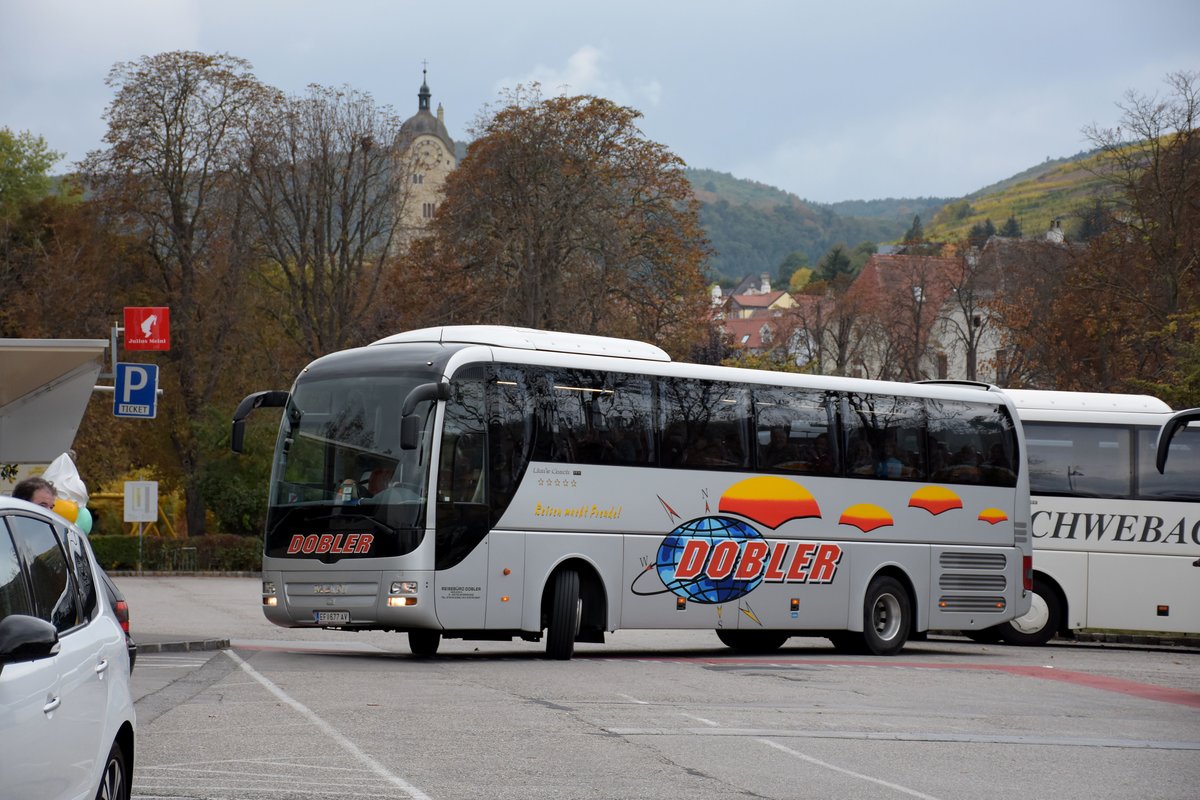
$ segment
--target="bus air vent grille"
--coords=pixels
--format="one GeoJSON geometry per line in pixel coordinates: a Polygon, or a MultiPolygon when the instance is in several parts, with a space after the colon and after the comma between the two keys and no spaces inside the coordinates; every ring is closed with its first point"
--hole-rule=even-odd
{"type": "Polygon", "coordinates": [[[939,558],[939,564],[944,569],[969,569],[992,570],[1003,570],[1006,565],[1006,557],[1004,553],[973,552],[942,552],[939,558]]]}
{"type": "Polygon", "coordinates": [[[981,574],[945,573],[940,576],[939,581],[940,590],[950,592],[959,591],[1003,593],[1007,583],[1004,573],[981,574]]]}
{"type": "Polygon", "coordinates": [[[1019,522],[1014,524],[1014,541],[1019,544],[1028,542],[1028,534],[1027,523],[1019,522]]]}

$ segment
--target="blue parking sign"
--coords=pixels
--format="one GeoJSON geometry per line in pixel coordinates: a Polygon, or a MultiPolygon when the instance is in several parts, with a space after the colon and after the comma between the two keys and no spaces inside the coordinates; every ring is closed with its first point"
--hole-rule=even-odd
{"type": "Polygon", "coordinates": [[[156,405],[158,382],[158,365],[135,363],[121,363],[116,363],[113,416],[152,419],[156,417],[156,405]]]}

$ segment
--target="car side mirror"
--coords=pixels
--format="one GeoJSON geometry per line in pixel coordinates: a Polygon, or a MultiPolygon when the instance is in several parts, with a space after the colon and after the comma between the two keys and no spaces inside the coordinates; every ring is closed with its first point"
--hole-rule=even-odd
{"type": "Polygon", "coordinates": [[[54,625],[42,619],[25,615],[15,614],[5,617],[0,623],[0,669],[4,664],[43,659],[55,655],[59,649],[58,632],[54,625]]]}

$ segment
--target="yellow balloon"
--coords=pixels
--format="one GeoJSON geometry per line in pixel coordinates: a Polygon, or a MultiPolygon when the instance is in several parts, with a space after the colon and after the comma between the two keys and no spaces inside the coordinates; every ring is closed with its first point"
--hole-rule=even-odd
{"type": "Polygon", "coordinates": [[[78,517],[79,505],[74,501],[63,498],[59,498],[55,500],[53,511],[66,519],[70,522],[74,523],[78,517]]]}

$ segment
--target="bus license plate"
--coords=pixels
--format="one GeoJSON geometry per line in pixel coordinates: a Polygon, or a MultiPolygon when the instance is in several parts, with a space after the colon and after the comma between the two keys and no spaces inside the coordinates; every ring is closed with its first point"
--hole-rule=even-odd
{"type": "Polygon", "coordinates": [[[315,621],[319,624],[341,624],[350,622],[350,615],[348,611],[315,611],[315,621]]]}

